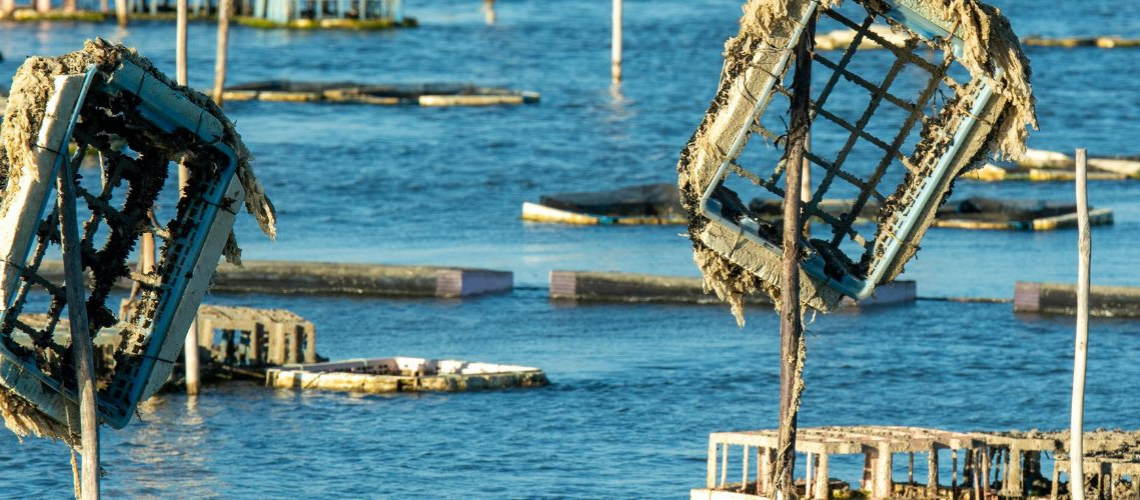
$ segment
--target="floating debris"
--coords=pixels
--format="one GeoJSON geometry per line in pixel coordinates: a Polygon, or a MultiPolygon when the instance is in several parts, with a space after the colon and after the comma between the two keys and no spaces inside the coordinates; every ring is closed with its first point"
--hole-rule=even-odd
{"type": "Polygon", "coordinates": [[[286,388],[317,389],[370,393],[413,392],[433,391],[452,392],[545,386],[549,383],[544,373],[538,368],[519,366],[469,362],[457,360],[441,360],[403,357],[350,360],[300,365],[290,365],[267,371],[266,384],[271,387],[286,388]]]}
{"type": "Polygon", "coordinates": [[[681,155],[677,171],[683,203],[690,213],[689,235],[694,244],[694,258],[705,277],[706,286],[730,304],[740,322],[743,296],[761,291],[775,300],[779,297],[782,229],[756,218],[741,200],[742,190],[759,190],[782,199],[784,110],[791,97],[790,72],[793,48],[813,18],[857,31],[857,37],[837,60],[815,50],[812,61],[827,83],[813,93],[809,107],[815,123],[846,134],[848,140],[840,147],[814,147],[805,156],[819,172],[812,199],[802,205],[805,216],[824,220],[830,228],[815,231],[801,258],[801,302],[822,312],[833,309],[844,295],[858,299],[869,296],[876,285],[894,280],[914,253],[955,177],[995,151],[1012,158],[1023,155],[1028,126],[1035,126],[1033,98],[1029,84],[1029,66],[1006,19],[991,7],[974,0],[943,1],[856,1],[867,17],[860,22],[841,14],[835,0],[793,0],[785,3],[754,0],[746,4],[739,35],[728,41],[720,85],[706,116],[681,155]],[[871,94],[863,115],[848,120],[827,99],[840,80],[871,94]],[[887,75],[862,75],[855,70],[862,38],[873,40],[895,58],[893,66],[878,65],[887,75]],[[819,204],[835,186],[859,191],[855,208],[844,217],[835,217],[819,209],[819,204]],[[872,200],[881,204],[873,234],[864,234],[852,227],[863,206],[872,200]],[[854,149],[881,158],[871,172],[861,175],[843,167],[854,149]],[[890,84],[905,69],[922,80],[915,95],[899,96],[890,84]],[[753,133],[777,147],[759,151],[750,161],[740,156],[753,133]],[[871,28],[878,22],[908,34],[903,45],[887,40],[871,28]],[[877,135],[865,125],[876,115],[897,123],[890,133],[877,135]],[[914,50],[921,45],[941,52],[932,59],[914,50]],[[838,151],[827,158],[816,151],[838,151]]]}
{"type": "MultiPolygon", "coordinates": [[[[1031,181],[1075,181],[1075,160],[1071,156],[1058,152],[1029,149],[1023,158],[1016,161],[998,162],[990,162],[979,168],[966,173],[963,178],[990,182],[1026,180],[1031,181]]],[[[1089,180],[1115,180],[1140,179],[1140,156],[1117,156],[1113,157],[1091,157],[1087,159],[1087,166],[1091,170],[1087,175],[1089,180]]]]}
{"type": "Polygon", "coordinates": [[[1126,39],[1116,36],[1053,38],[1048,38],[1037,36],[1029,36],[1024,39],[1023,43],[1028,46],[1055,47],[1062,47],[1066,48],[1077,47],[1095,47],[1108,49],[1113,48],[1136,48],[1140,47],[1140,39],[1126,39]]]}
{"type": "Polygon", "coordinates": [[[56,178],[64,161],[79,164],[92,146],[100,154],[101,187],[91,192],[77,182],[75,191],[90,217],[83,226],[81,262],[91,276],[86,305],[91,336],[123,324],[123,337],[114,356],[114,378],[98,394],[98,418],[116,429],[127,425],[137,405],[165,384],[220,256],[236,261],[239,251],[230,229],[242,201],[270,237],[275,234],[275,212],[250,168],[250,154],[224,113],[207,97],[175,84],[131,49],[96,38],[79,51],[56,58],[29,57],[16,74],[0,135],[0,176],[4,186],[0,218],[0,406],[7,426],[19,435],[33,434],[60,438],[74,444],[77,425],[76,381],[68,346],[58,343],[53,333],[68,302],[62,286],[37,273],[50,246],[59,244],[60,212],[48,209],[56,178]],[[152,231],[164,240],[156,273],[132,273],[125,263],[142,231],[152,231]],[[105,303],[115,282],[125,277],[139,284],[139,306],[120,319],[105,303]],[[47,328],[35,328],[18,320],[33,288],[52,295],[47,328]],[[162,196],[170,167],[181,162],[191,172],[185,189],[162,196]],[[148,214],[158,200],[176,207],[176,217],[162,226],[154,226],[148,214]],[[25,347],[14,337],[18,331],[32,338],[33,348],[25,347]],[[74,138],[76,152],[69,159],[65,153],[74,138]],[[125,152],[111,146],[121,140],[130,147],[125,152]],[[65,361],[53,366],[53,356],[65,361]]]}
{"type": "Polygon", "coordinates": [[[539,93],[492,87],[483,87],[467,84],[429,84],[375,85],[347,82],[324,83],[275,80],[236,85],[226,89],[222,95],[225,101],[239,101],[254,100],[288,102],[319,102],[385,105],[460,106],[473,106],[531,104],[539,102],[539,93]]]}
{"type": "Polygon", "coordinates": [[[607,191],[565,193],[542,196],[538,204],[523,202],[522,219],[527,221],[585,225],[644,225],[687,224],[687,217],[674,184],[648,184],[607,191]]]}

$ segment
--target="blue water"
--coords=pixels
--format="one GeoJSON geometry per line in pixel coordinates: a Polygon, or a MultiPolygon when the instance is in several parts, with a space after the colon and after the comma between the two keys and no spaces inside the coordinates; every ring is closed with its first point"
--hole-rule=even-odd
{"type": "MultiPolygon", "coordinates": [[[[677,154],[699,122],[716,87],[724,41],[737,30],[738,2],[626,1],[625,83],[617,94],[609,86],[609,2],[576,0],[499,2],[499,25],[485,26],[475,1],[409,2],[421,28],[383,33],[262,31],[233,28],[229,80],[235,83],[266,79],[384,82],[473,82],[542,92],[542,103],[532,106],[446,109],[234,102],[226,107],[256,158],[257,171],[281,213],[277,242],[266,241],[248,216],[239,221],[238,234],[247,258],[461,265],[513,270],[518,288],[511,294],[462,301],[212,296],[210,302],[291,309],[317,324],[320,351],[331,358],[398,355],[446,357],[541,366],[555,384],[539,390],[391,397],[269,390],[245,383],[211,387],[196,401],[170,394],[146,403],[126,430],[103,432],[106,494],[136,497],[681,497],[703,481],[708,432],[773,427],[776,413],[776,316],[751,309],[747,327],[739,331],[724,306],[568,305],[548,302],[544,288],[551,269],[581,269],[697,275],[681,227],[568,227],[525,224],[518,220],[521,203],[545,193],[673,181],[677,154]]],[[[810,327],[802,425],[907,424],[958,429],[1058,428],[1067,424],[1073,319],[1016,316],[1009,305],[920,302],[916,306],[819,316],[810,327]]],[[[1140,50],[1029,49],[1042,130],[1031,136],[1030,147],[1065,151],[1085,146],[1094,154],[1140,154],[1140,50]]],[[[1014,281],[1074,281],[1076,237],[1073,231],[1042,233],[971,232],[935,229],[906,273],[924,296],[1011,297],[1014,281]]],[[[1140,404],[1132,394],[1140,373],[1136,321],[1095,319],[1092,326],[1087,426],[1140,428],[1140,404]]],[[[140,22],[123,32],[110,24],[0,24],[0,81],[14,73],[24,55],[74,51],[88,37],[102,36],[134,46],[170,73],[173,68],[173,26],[140,22]]],[[[1140,4],[1134,2],[997,1],[1021,35],[1070,36],[1112,34],[1140,38],[1140,4]]],[[[1094,229],[1094,284],[1140,284],[1134,262],[1140,239],[1140,188],[1128,182],[1095,182],[1089,191],[1092,205],[1115,209],[1116,224],[1094,229]]],[[[72,493],[67,448],[57,443],[0,435],[0,497],[63,497],[72,493]]],[[[1072,184],[961,183],[954,194],[1071,200],[1072,184]]],[[[207,23],[190,26],[190,83],[202,89],[212,84],[214,28],[207,23]]],[[[838,462],[832,470],[855,479],[857,465],[838,462]]]]}

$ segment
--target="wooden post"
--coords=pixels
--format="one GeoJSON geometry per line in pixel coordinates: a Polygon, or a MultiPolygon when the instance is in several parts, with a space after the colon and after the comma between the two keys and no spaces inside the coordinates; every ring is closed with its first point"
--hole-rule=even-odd
{"type": "Polygon", "coordinates": [[[990,478],[991,466],[991,458],[988,445],[984,445],[981,452],[982,456],[982,488],[983,498],[989,498],[991,495],[991,488],[992,482],[990,478]]]}
{"type": "Polygon", "coordinates": [[[750,450],[748,445],[743,446],[742,470],[742,474],[741,493],[745,493],[747,489],[748,484],[749,472],[749,468],[750,450]]]}
{"type": "Polygon", "coordinates": [[[37,12],[42,13],[48,13],[51,9],[51,4],[50,0],[35,0],[35,8],[37,12]]]}
{"type": "Polygon", "coordinates": [[[62,8],[63,12],[69,14],[77,12],[77,0],[63,0],[62,4],[62,8]]]}
{"type": "Polygon", "coordinates": [[[491,25],[495,24],[497,16],[495,10],[495,0],[483,0],[483,9],[485,17],[486,24],[491,25]]]}
{"type": "Polygon", "coordinates": [[[952,474],[951,478],[952,498],[956,499],[958,494],[958,488],[957,490],[958,480],[958,451],[956,448],[952,450],[951,456],[952,460],[952,474]]]}
{"type": "Polygon", "coordinates": [[[932,446],[929,452],[928,461],[927,496],[931,498],[936,498],[938,494],[939,469],[938,453],[938,449],[936,446],[932,446]]]}
{"type": "Polygon", "coordinates": [[[814,457],[812,453],[808,452],[805,457],[805,487],[804,498],[812,499],[812,483],[811,479],[813,476],[813,463],[814,457]]]}
{"type": "Polygon", "coordinates": [[[215,72],[215,79],[213,91],[213,98],[219,106],[223,106],[223,96],[226,77],[226,69],[228,42],[229,21],[230,13],[232,6],[232,0],[219,0],[218,9],[218,25],[217,46],[215,72]]]}
{"type": "Polygon", "coordinates": [[[1052,478],[1050,498],[1053,500],[1057,500],[1059,497],[1059,492],[1060,470],[1061,468],[1058,463],[1054,462],[1052,478]]]}
{"type": "Polygon", "coordinates": [[[622,80],[622,18],[623,14],[622,9],[622,0],[612,0],[612,41],[611,70],[612,82],[619,85],[622,80]]]}
{"type": "Polygon", "coordinates": [[[0,19],[6,19],[10,18],[13,14],[16,8],[14,0],[0,0],[0,19]]]}
{"type": "MultiPolygon", "coordinates": [[[[781,307],[780,396],[775,488],[771,496],[780,499],[795,498],[794,472],[796,427],[802,371],[800,352],[803,340],[802,312],[800,299],[799,262],[801,230],[801,206],[800,196],[802,168],[786,168],[785,180],[783,250],[783,268],[781,286],[781,307]]],[[[810,54],[814,40],[814,18],[801,36],[795,50],[796,57],[791,104],[791,123],[785,160],[786,165],[802,166],[808,132],[810,128],[809,109],[810,105],[811,61],[810,54]]]]}
{"type": "Polygon", "coordinates": [[[1079,147],[1076,151],[1076,180],[1075,184],[1078,218],[1079,241],[1077,310],[1071,409],[1070,448],[1070,492],[1073,500],[1084,500],[1083,430],[1084,397],[1087,355],[1091,249],[1091,236],[1090,232],[1087,196],[1087,150],[1079,147]]]}
{"type": "Polygon", "coordinates": [[[772,482],[774,458],[774,450],[770,448],[761,448],[761,456],[758,457],[758,465],[760,472],[758,479],[759,483],[758,487],[762,488],[756,495],[762,495],[770,491],[774,483],[772,482]]]}
{"type": "Polygon", "coordinates": [[[128,24],[128,0],[115,0],[117,22],[119,27],[126,27],[128,24]]]}
{"type": "Polygon", "coordinates": [[[724,443],[721,455],[720,479],[719,484],[722,489],[726,485],[727,477],[728,455],[730,450],[730,446],[728,443],[724,443]]]}
{"type": "Polygon", "coordinates": [[[99,484],[100,458],[96,392],[92,342],[87,315],[78,226],[76,218],[74,174],[72,164],[65,157],[59,170],[58,185],[58,196],[62,251],[65,275],[65,284],[71,332],[71,346],[77,381],[77,390],[80,400],[81,447],[82,463],[81,496],[85,500],[96,500],[100,497],[99,484]]]}

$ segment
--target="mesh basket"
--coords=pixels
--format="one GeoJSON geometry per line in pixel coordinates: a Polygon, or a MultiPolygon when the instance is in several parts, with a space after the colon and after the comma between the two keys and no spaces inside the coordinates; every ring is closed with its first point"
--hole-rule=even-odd
{"type": "Polygon", "coordinates": [[[811,140],[803,167],[811,180],[810,197],[802,203],[805,224],[812,223],[800,260],[805,302],[813,308],[828,311],[845,295],[859,300],[872,294],[875,285],[895,279],[914,252],[956,175],[988,155],[1008,101],[994,89],[1005,68],[994,67],[986,77],[978,77],[961,62],[966,45],[958,23],[946,19],[925,17],[902,1],[848,3],[847,7],[822,7],[818,1],[789,1],[786,16],[769,22],[767,37],[737,54],[729,53],[718,99],[681,158],[682,191],[693,214],[693,239],[765,281],[767,292],[779,291],[782,223],[760,213],[784,202],[785,137],[788,128],[794,48],[802,36],[812,36],[810,25],[827,39],[842,39],[842,44],[812,51],[811,140]],[[836,211],[836,199],[848,200],[836,211]]]}
{"type": "MultiPolygon", "coordinates": [[[[114,354],[113,378],[98,390],[99,418],[117,429],[129,422],[137,403],[153,394],[167,379],[230,234],[236,213],[246,194],[237,175],[239,161],[226,123],[188,93],[129,57],[117,58],[114,64],[91,65],[91,57],[81,52],[56,60],[54,80],[26,169],[12,163],[7,174],[0,249],[3,253],[0,294],[0,383],[61,424],[76,419],[75,369],[71,362],[68,335],[55,329],[68,307],[86,307],[92,338],[102,329],[121,332],[114,354]],[[86,304],[68,304],[63,285],[53,281],[44,264],[46,255],[58,252],[60,217],[52,191],[59,171],[74,173],[87,155],[98,151],[99,185],[74,178],[81,229],[81,260],[87,276],[86,304]],[[129,270],[126,262],[142,231],[151,231],[163,240],[155,272],[145,274],[129,270]],[[120,318],[106,305],[111,288],[125,278],[139,290],[139,306],[120,318]],[[179,162],[189,168],[189,182],[182,191],[166,187],[170,169],[179,162]],[[162,199],[175,208],[173,218],[161,225],[149,214],[162,199]],[[27,311],[40,300],[28,301],[34,289],[47,293],[46,311],[27,311]],[[34,327],[19,316],[26,312],[47,312],[34,327]],[[88,73],[75,74],[80,64],[88,73]]],[[[7,120],[4,136],[16,136],[21,120],[7,120]]],[[[26,77],[37,78],[37,68],[28,67],[26,77]]],[[[127,50],[107,45],[106,50],[127,50]]]]}

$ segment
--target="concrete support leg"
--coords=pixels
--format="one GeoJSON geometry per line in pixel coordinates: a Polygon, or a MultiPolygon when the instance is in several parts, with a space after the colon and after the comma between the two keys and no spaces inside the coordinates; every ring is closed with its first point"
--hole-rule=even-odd
{"type": "Polygon", "coordinates": [[[1024,475],[1022,471],[1022,467],[1024,455],[1022,451],[1016,447],[1012,447],[1007,451],[1008,459],[1005,481],[1003,483],[1003,495],[1015,497],[1021,497],[1024,491],[1024,475]]]}
{"type": "Polygon", "coordinates": [[[249,359],[248,361],[250,365],[257,366],[265,364],[265,354],[262,347],[267,335],[265,325],[261,323],[256,323],[250,333],[249,359]]]}
{"type": "Polygon", "coordinates": [[[291,325],[288,329],[288,363],[302,363],[301,352],[301,344],[303,336],[302,325],[291,325]]]}
{"type": "Polygon", "coordinates": [[[286,357],[286,345],[287,332],[286,325],[278,323],[273,325],[272,329],[272,333],[270,337],[270,348],[269,363],[276,365],[284,364],[286,357]]]}
{"type": "Polygon", "coordinates": [[[874,481],[872,495],[875,498],[887,498],[891,497],[893,492],[892,471],[892,455],[889,449],[884,448],[875,452],[874,468],[874,481]]]}
{"type": "Polygon", "coordinates": [[[223,331],[223,341],[222,362],[227,365],[232,365],[234,362],[234,353],[236,352],[235,335],[235,330],[229,329],[223,331]]]}
{"type": "Polygon", "coordinates": [[[305,348],[304,352],[305,356],[304,363],[314,363],[318,362],[318,355],[316,349],[316,340],[315,327],[310,323],[305,324],[305,348]]]}
{"type": "Polygon", "coordinates": [[[818,465],[816,469],[814,480],[815,481],[814,492],[814,500],[826,500],[830,499],[829,482],[829,456],[826,454],[820,454],[818,458],[818,465]]]}

